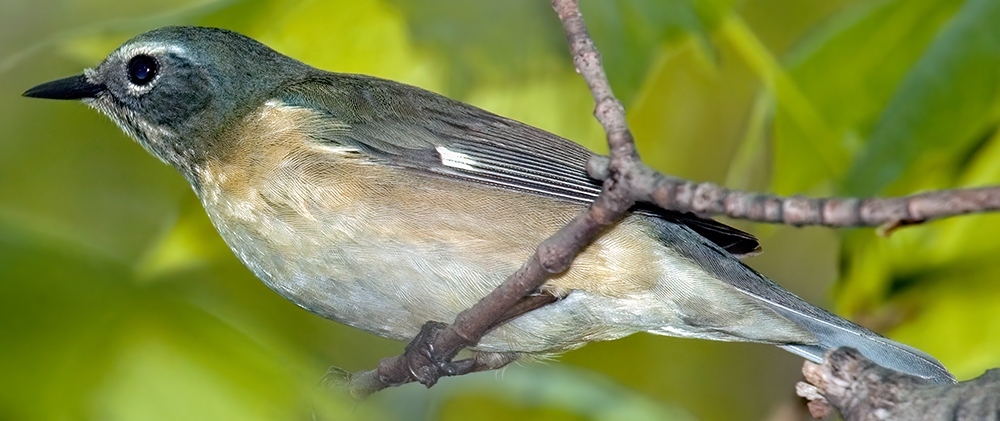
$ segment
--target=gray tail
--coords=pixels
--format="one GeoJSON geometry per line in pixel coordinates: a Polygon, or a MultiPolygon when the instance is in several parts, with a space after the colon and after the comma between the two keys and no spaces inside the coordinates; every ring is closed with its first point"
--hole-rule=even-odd
{"type": "Polygon", "coordinates": [[[674,251],[695,262],[719,280],[756,299],[761,305],[769,308],[812,334],[817,342],[813,344],[794,344],[780,345],[784,349],[818,363],[822,363],[825,351],[847,346],[858,350],[867,358],[882,366],[898,371],[924,378],[934,383],[955,383],[955,379],[940,362],[922,351],[893,341],[806,302],[742,263],[726,251],[683,226],[664,222],[659,233],[662,243],[670,245],[674,251]]]}
{"type": "Polygon", "coordinates": [[[956,383],[955,378],[941,363],[931,356],[915,348],[891,340],[832,315],[835,319],[827,320],[776,307],[778,312],[799,324],[814,334],[819,342],[811,345],[793,344],[779,346],[782,348],[817,363],[822,363],[826,351],[846,346],[857,349],[867,358],[884,367],[926,379],[934,383],[956,383]]]}

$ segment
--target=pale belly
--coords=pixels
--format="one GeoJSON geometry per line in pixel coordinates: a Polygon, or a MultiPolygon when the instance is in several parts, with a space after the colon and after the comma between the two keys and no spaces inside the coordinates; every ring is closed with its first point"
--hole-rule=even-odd
{"type": "MultiPolygon", "coordinates": [[[[370,166],[354,168],[342,162],[336,165],[324,164],[322,178],[306,176],[320,171],[300,168],[250,185],[241,182],[228,190],[200,191],[201,200],[217,229],[242,262],[275,292],[313,313],[385,337],[409,341],[426,321],[452,322],[457,314],[480,300],[529,259],[536,246],[582,210],[582,205],[479,185],[408,174],[402,177],[388,169],[370,166]],[[351,179],[349,186],[330,181],[351,179]]],[[[792,342],[803,333],[793,324],[772,328],[784,320],[704,269],[704,264],[672,247],[704,247],[704,239],[680,225],[669,230],[676,238],[665,243],[659,234],[665,225],[634,214],[598,238],[579,255],[569,270],[550,279],[544,287],[563,299],[507,322],[486,335],[474,349],[495,352],[556,353],[579,347],[588,342],[614,339],[640,331],[676,336],[723,340],[752,340],[764,342],[792,342]],[[778,319],[769,329],[758,321],[778,319]]]]}
{"type": "MultiPolygon", "coordinates": [[[[294,224],[274,218],[259,219],[253,225],[209,213],[223,237],[243,263],[269,287],[290,301],[320,316],[388,338],[406,340],[413,338],[426,321],[452,322],[459,312],[471,306],[491,291],[526,260],[535,244],[534,234],[512,255],[509,245],[497,244],[486,238],[477,239],[471,244],[444,238],[457,235],[423,237],[419,242],[404,234],[395,235],[383,230],[360,236],[354,235],[338,221],[298,219],[294,224]]],[[[662,303],[648,292],[613,297],[598,293],[574,289],[565,291],[566,296],[559,301],[517,318],[489,333],[474,350],[497,352],[552,353],[576,348],[588,342],[615,339],[666,322],[662,309],[662,303]]],[[[468,236],[478,237],[470,225],[468,236]]],[[[421,224],[411,220],[399,225],[421,224]]]]}

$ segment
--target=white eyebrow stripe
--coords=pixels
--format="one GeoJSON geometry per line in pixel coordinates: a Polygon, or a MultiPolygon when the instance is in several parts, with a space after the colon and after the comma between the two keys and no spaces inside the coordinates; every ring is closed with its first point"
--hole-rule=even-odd
{"type": "Polygon", "coordinates": [[[477,171],[474,167],[478,163],[467,154],[466,154],[450,150],[442,146],[438,146],[434,149],[440,154],[442,165],[449,167],[461,169],[469,171],[477,171]]]}

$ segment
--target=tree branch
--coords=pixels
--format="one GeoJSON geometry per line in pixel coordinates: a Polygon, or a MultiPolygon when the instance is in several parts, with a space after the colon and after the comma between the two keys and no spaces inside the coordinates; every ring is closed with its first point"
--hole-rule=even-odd
{"type": "MultiPolygon", "coordinates": [[[[813,225],[832,227],[880,227],[883,234],[901,227],[957,215],[1000,210],[1000,187],[993,186],[977,188],[941,190],[893,198],[808,198],[800,196],[784,197],[775,195],[726,189],[713,183],[697,183],[645,169],[631,178],[634,200],[653,203],[662,208],[682,212],[690,212],[707,217],[723,215],[735,219],[800,226],[813,225]]],[[[597,179],[604,179],[608,174],[604,168],[609,161],[603,157],[594,160],[588,168],[590,175],[597,179]]]]}
{"type": "Polygon", "coordinates": [[[877,365],[852,348],[840,348],[826,353],[822,366],[807,361],[803,367],[803,373],[809,383],[801,382],[796,386],[797,394],[810,400],[809,409],[814,417],[822,419],[829,417],[836,407],[845,421],[921,420],[928,421],[1000,421],[1000,369],[990,370],[977,379],[952,385],[929,384],[926,380],[887,369],[877,365]]]}

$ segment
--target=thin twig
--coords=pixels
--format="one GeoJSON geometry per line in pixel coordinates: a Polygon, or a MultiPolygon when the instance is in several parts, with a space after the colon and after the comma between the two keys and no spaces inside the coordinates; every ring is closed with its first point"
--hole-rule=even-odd
{"type": "MultiPolygon", "coordinates": [[[[812,225],[831,227],[880,227],[884,235],[897,228],[943,218],[971,213],[996,211],[1000,209],[1000,187],[995,186],[976,188],[940,190],[894,198],[810,198],[799,196],[786,197],[769,194],[731,190],[712,183],[698,183],[644,169],[641,173],[629,178],[633,182],[630,188],[637,201],[650,202],[662,208],[682,212],[691,212],[706,217],[723,215],[735,219],[800,226],[812,225]]],[[[609,158],[597,158],[588,168],[591,176],[602,180],[608,175],[605,169],[609,158]]]]}

